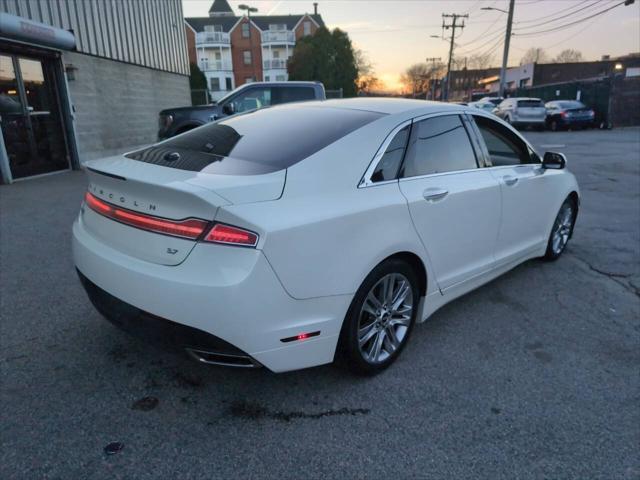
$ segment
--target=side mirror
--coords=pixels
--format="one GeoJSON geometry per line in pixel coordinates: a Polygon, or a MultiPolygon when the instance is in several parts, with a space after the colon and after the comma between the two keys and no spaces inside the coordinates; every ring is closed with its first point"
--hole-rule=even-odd
{"type": "Polygon", "coordinates": [[[225,115],[233,115],[235,112],[234,104],[231,102],[230,102],[223,105],[222,110],[225,115]]]}
{"type": "Polygon", "coordinates": [[[563,153],[551,152],[546,152],[543,158],[542,167],[546,169],[556,169],[560,170],[565,168],[567,162],[566,157],[563,153]]]}

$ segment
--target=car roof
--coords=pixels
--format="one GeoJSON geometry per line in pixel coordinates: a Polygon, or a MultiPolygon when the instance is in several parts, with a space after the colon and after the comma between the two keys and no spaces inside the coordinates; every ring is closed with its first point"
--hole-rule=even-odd
{"type": "Polygon", "coordinates": [[[311,106],[315,107],[336,108],[350,109],[375,112],[385,114],[398,114],[417,110],[421,110],[420,114],[426,114],[445,111],[459,112],[470,111],[469,107],[461,105],[449,103],[410,99],[396,98],[369,97],[358,97],[360,98],[337,99],[331,99],[323,101],[311,101],[293,104],[288,104],[303,108],[311,106]]]}
{"type": "Polygon", "coordinates": [[[289,86],[317,86],[322,85],[321,82],[313,81],[276,81],[264,82],[251,82],[243,84],[241,87],[246,87],[266,85],[271,86],[282,86],[284,87],[289,86]]]}

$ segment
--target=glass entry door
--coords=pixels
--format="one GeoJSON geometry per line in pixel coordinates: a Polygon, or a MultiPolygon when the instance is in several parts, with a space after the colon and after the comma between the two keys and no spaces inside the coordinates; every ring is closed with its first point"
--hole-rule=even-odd
{"type": "Polygon", "coordinates": [[[13,178],[21,178],[69,168],[68,150],[65,138],[52,60],[44,59],[35,59],[0,53],[0,124],[13,178]]]}

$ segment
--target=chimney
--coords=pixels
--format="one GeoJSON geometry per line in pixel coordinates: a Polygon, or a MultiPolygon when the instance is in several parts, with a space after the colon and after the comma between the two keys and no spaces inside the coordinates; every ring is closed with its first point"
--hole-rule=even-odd
{"type": "Polygon", "coordinates": [[[314,9],[314,15],[317,15],[318,13],[318,9],[317,11],[318,5],[318,3],[316,2],[313,3],[314,9]]]}

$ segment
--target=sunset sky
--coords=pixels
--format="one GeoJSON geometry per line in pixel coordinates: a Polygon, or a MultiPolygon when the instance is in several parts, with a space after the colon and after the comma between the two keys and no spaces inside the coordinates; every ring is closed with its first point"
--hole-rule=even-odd
{"type": "MultiPolygon", "coordinates": [[[[377,75],[388,89],[400,89],[399,77],[407,67],[428,57],[441,57],[445,62],[448,54],[448,42],[430,35],[441,35],[442,13],[470,14],[461,36],[456,35],[455,55],[460,58],[480,53],[493,52],[496,66],[500,64],[507,15],[498,11],[484,11],[482,7],[508,9],[509,0],[318,0],[319,12],[329,28],[338,27],[348,32],[355,46],[365,51],[373,64],[377,75]]],[[[542,47],[551,58],[567,47],[581,51],[586,60],[595,60],[606,54],[617,56],[640,51],[640,0],[629,6],[623,5],[585,21],[550,32],[543,32],[590,16],[617,4],[623,0],[516,0],[513,29],[516,35],[512,38],[509,63],[516,65],[529,47],[542,47]]],[[[283,15],[313,12],[313,0],[243,0],[229,2],[236,13],[240,13],[237,7],[241,2],[257,7],[260,15],[273,14],[283,15]]],[[[184,16],[206,16],[213,0],[183,0],[184,16]]]]}

